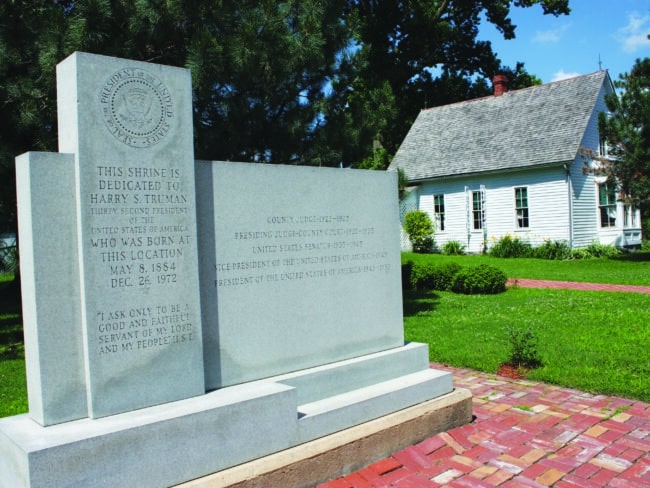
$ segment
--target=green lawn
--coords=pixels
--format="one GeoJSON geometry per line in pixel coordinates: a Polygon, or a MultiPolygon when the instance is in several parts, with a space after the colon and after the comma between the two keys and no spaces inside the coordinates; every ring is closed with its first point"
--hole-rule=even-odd
{"type": "Polygon", "coordinates": [[[27,412],[26,382],[21,314],[17,296],[11,282],[14,277],[0,274],[0,417],[27,412]]]}
{"type": "Polygon", "coordinates": [[[458,295],[450,292],[406,293],[404,297],[404,309],[405,335],[407,340],[429,343],[431,361],[495,373],[499,366],[508,360],[510,349],[508,327],[515,327],[532,330],[538,338],[538,353],[544,365],[528,373],[528,378],[575,388],[585,391],[612,394],[650,402],[650,295],[607,292],[582,292],[567,290],[545,290],[514,288],[497,295],[458,295]]]}
{"type": "MultiPolygon", "coordinates": [[[[593,392],[613,394],[650,402],[650,295],[622,293],[527,289],[515,287],[502,294],[465,296],[446,292],[406,292],[404,296],[405,333],[407,340],[429,343],[431,361],[494,373],[510,356],[509,328],[530,329],[538,339],[538,351],[544,365],[529,372],[528,378],[593,392]]],[[[552,261],[536,259],[503,259],[484,256],[462,256],[424,255],[405,253],[402,257],[403,262],[443,264],[449,262],[470,266],[486,263],[499,268],[510,278],[544,279],[602,283],[650,285],[650,253],[626,254],[617,258],[570,261],[552,261]]]]}

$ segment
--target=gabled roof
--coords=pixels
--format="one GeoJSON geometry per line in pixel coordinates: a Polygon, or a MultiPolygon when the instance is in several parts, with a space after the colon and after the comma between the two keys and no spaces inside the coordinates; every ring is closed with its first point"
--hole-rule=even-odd
{"type": "Polygon", "coordinates": [[[476,173],[486,171],[505,170],[568,162],[575,159],[604,82],[612,84],[606,70],[591,74],[508,92],[500,96],[493,96],[427,109],[420,112],[392,161],[389,170],[403,169],[409,181],[476,173]]]}

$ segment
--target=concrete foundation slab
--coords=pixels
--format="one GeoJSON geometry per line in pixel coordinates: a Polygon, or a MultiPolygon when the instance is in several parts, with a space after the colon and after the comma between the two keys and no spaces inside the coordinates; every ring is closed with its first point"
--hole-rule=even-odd
{"type": "Polygon", "coordinates": [[[472,420],[472,396],[470,390],[456,389],[451,393],[420,404],[286,450],[179,485],[177,488],[264,488],[273,487],[294,488],[307,488],[358,470],[391,454],[434,435],[468,423],[472,420]]]}

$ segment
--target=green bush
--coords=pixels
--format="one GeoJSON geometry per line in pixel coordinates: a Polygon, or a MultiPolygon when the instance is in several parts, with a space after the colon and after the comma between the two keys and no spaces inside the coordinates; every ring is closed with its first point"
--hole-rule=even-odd
{"type": "Polygon", "coordinates": [[[531,257],[533,252],[532,247],[529,243],[525,242],[518,237],[513,238],[511,235],[505,235],[497,241],[494,245],[489,248],[488,253],[491,256],[501,258],[510,258],[531,257]]]}
{"type": "Polygon", "coordinates": [[[471,294],[493,294],[500,293],[506,290],[507,277],[502,271],[495,267],[484,264],[463,268],[454,277],[451,289],[454,293],[471,294]]]}
{"type": "Polygon", "coordinates": [[[608,245],[604,245],[596,243],[591,243],[586,249],[590,256],[595,258],[604,257],[614,257],[620,254],[622,252],[614,246],[608,245]]]}
{"type": "Polygon", "coordinates": [[[569,245],[566,241],[555,241],[545,240],[543,245],[533,249],[533,256],[540,259],[557,260],[563,260],[571,257],[571,249],[569,245]]]}
{"type": "Polygon", "coordinates": [[[7,274],[18,274],[19,270],[18,246],[9,246],[7,247],[0,247],[0,273],[7,274]]]}
{"type": "Polygon", "coordinates": [[[408,236],[413,248],[413,252],[420,253],[425,253],[432,252],[434,245],[434,241],[433,237],[434,231],[433,224],[428,214],[424,211],[416,210],[405,213],[404,229],[408,236]]]}
{"type": "Polygon", "coordinates": [[[442,246],[442,253],[446,255],[465,255],[465,246],[458,241],[449,241],[442,246]]]}
{"type": "Polygon", "coordinates": [[[579,248],[571,250],[570,259],[575,260],[580,260],[593,258],[589,252],[586,248],[579,248]]]}
{"type": "Polygon", "coordinates": [[[598,258],[609,258],[618,256],[622,252],[614,246],[608,245],[604,245],[596,243],[593,243],[585,248],[579,248],[571,250],[570,259],[574,260],[598,258]]]}
{"type": "Polygon", "coordinates": [[[443,265],[422,264],[413,266],[411,273],[411,285],[413,289],[420,290],[430,290],[445,291],[450,290],[455,276],[463,267],[456,263],[448,263],[443,265]]]}
{"type": "Polygon", "coordinates": [[[513,327],[508,328],[508,334],[510,345],[510,355],[508,363],[521,368],[534,368],[541,366],[542,362],[539,357],[538,352],[538,339],[531,329],[524,329],[513,327]]]}

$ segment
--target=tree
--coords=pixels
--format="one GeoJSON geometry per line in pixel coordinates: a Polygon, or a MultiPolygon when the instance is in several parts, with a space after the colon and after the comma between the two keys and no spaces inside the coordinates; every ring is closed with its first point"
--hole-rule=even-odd
{"type": "Polygon", "coordinates": [[[55,151],[57,146],[55,65],[75,50],[189,68],[192,73],[194,99],[195,153],[197,158],[288,163],[301,161],[301,157],[313,144],[315,122],[325,95],[324,88],[337,68],[339,57],[349,43],[352,34],[340,17],[345,0],[326,2],[315,0],[265,1],[207,0],[3,0],[0,4],[0,98],[3,104],[0,145],[0,177],[3,182],[0,203],[0,217],[15,229],[14,157],[28,150],[55,151]]]}
{"type": "Polygon", "coordinates": [[[331,100],[338,106],[325,114],[334,122],[334,129],[339,131],[346,126],[365,128],[365,132],[355,134],[356,152],[362,156],[352,154],[355,159],[348,162],[357,162],[372,153],[373,142],[378,139],[389,154],[393,155],[420,109],[488,95],[491,91],[490,80],[498,72],[507,71],[517,75],[511,87],[521,87],[539,80],[526,74],[521,64],[513,70],[501,65],[489,42],[478,39],[479,26],[483,19],[494,24],[507,40],[515,37],[515,27],[509,18],[510,8],[540,6],[545,14],[558,15],[570,13],[568,0],[414,0],[402,2],[389,2],[378,0],[349,0],[345,16],[356,34],[356,49],[348,63],[356,68],[351,73],[336,74],[335,89],[338,99],[331,100]],[[373,109],[379,113],[374,118],[373,109]]]}
{"type": "Polygon", "coordinates": [[[609,113],[601,113],[599,117],[599,127],[601,135],[607,141],[608,155],[607,164],[602,168],[609,177],[612,182],[616,182],[620,190],[632,204],[644,211],[650,211],[650,58],[638,59],[629,73],[622,74],[614,84],[620,90],[620,97],[615,93],[605,98],[609,113]]]}
{"type": "Polygon", "coordinates": [[[50,0],[9,0],[0,3],[0,102],[2,106],[2,116],[0,120],[0,179],[2,186],[0,193],[0,230],[16,229],[16,206],[14,157],[29,150],[50,151],[56,149],[56,117],[55,66],[61,58],[60,53],[54,53],[57,34],[62,29],[64,4],[50,0]]]}
{"type": "Polygon", "coordinates": [[[71,12],[67,44],[75,49],[189,68],[192,73],[197,157],[230,160],[285,163],[298,160],[309,144],[319,102],[325,97],[323,89],[336,67],[336,59],[348,44],[351,35],[340,19],[342,0],[327,2],[316,0],[264,1],[206,0],[111,0],[86,0],[76,2],[71,12]]]}
{"type": "Polygon", "coordinates": [[[419,210],[414,210],[406,213],[404,217],[404,230],[407,234],[412,245],[413,252],[420,253],[426,253],[432,251],[434,244],[434,226],[429,216],[426,212],[419,210]]]}

